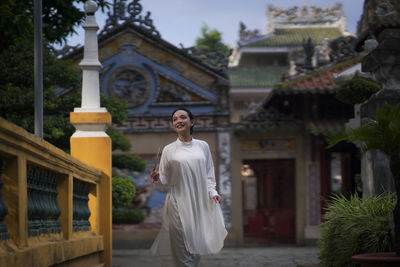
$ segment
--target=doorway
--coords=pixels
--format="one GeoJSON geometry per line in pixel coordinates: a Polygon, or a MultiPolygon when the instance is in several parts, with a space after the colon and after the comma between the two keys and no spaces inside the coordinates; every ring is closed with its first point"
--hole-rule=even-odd
{"type": "Polygon", "coordinates": [[[295,159],[275,159],[273,160],[244,160],[241,173],[242,179],[244,228],[245,242],[250,243],[255,242],[260,243],[287,243],[295,243],[295,159]]]}

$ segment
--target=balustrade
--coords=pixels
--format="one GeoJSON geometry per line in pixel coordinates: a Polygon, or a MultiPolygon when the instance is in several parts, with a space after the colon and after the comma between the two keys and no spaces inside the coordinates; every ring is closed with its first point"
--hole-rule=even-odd
{"type": "Polygon", "coordinates": [[[9,238],[9,236],[7,228],[3,221],[8,211],[7,207],[3,199],[2,193],[2,189],[4,182],[2,179],[2,175],[5,168],[6,161],[5,158],[0,157],[0,240],[5,240],[9,238]]]}
{"type": "Polygon", "coordinates": [[[57,188],[59,178],[57,173],[44,168],[28,165],[27,168],[27,180],[28,202],[28,234],[31,236],[36,236],[44,233],[48,234],[53,233],[61,233],[61,225],[58,219],[61,213],[57,198],[58,193],[57,188]]]}
{"type": "Polygon", "coordinates": [[[73,261],[77,262],[96,257],[96,262],[107,262],[107,266],[111,266],[111,246],[110,229],[111,215],[105,211],[111,210],[111,201],[106,197],[100,197],[100,195],[110,196],[111,187],[110,177],[98,169],[92,167],[18,127],[0,118],[0,266],[56,266],[61,263],[73,261]],[[109,253],[103,256],[106,245],[109,253]],[[102,210],[98,209],[102,200],[102,210]]]}
{"type": "Polygon", "coordinates": [[[90,184],[79,180],[74,180],[73,201],[73,232],[82,231],[86,231],[90,230],[90,224],[89,220],[90,214],[90,210],[88,205],[89,197],[88,197],[90,190],[90,184]]]}

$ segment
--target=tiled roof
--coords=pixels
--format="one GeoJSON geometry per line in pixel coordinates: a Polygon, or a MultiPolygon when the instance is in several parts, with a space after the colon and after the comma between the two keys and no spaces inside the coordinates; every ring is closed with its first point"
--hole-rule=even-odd
{"type": "Polygon", "coordinates": [[[280,83],[276,85],[276,88],[274,88],[274,93],[301,93],[310,92],[314,93],[316,92],[325,93],[323,92],[333,93],[337,86],[333,78],[333,74],[339,73],[348,68],[360,62],[362,57],[358,57],[345,61],[344,61],[326,68],[319,71],[314,72],[289,81],[280,83]]]}
{"type": "Polygon", "coordinates": [[[286,47],[301,46],[304,38],[306,41],[310,36],[313,41],[315,45],[320,45],[325,38],[332,40],[344,35],[341,32],[338,28],[284,28],[286,29],[280,28],[282,29],[275,29],[275,32],[273,34],[265,36],[265,38],[259,39],[253,42],[250,42],[242,46],[245,47],[280,47],[284,46],[286,47]]]}
{"type": "Polygon", "coordinates": [[[328,134],[332,132],[343,130],[345,126],[345,121],[343,120],[334,120],[332,121],[326,120],[322,121],[317,121],[311,122],[308,124],[308,128],[311,133],[315,135],[324,135],[328,134]]]}
{"type": "Polygon", "coordinates": [[[228,74],[231,84],[231,88],[253,88],[272,87],[280,81],[281,73],[287,70],[289,66],[265,66],[261,67],[233,67],[228,70],[228,74]]]}

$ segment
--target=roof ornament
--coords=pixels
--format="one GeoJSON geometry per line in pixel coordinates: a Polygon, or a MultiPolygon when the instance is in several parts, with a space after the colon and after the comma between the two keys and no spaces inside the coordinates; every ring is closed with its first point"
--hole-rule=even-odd
{"type": "Polygon", "coordinates": [[[197,59],[211,67],[220,71],[224,72],[227,70],[229,61],[229,57],[232,53],[232,49],[230,49],[229,53],[225,53],[222,47],[223,46],[218,47],[217,49],[212,51],[206,50],[200,50],[193,47],[184,48],[182,44],[180,44],[182,50],[188,54],[189,55],[197,59]]]}
{"type": "Polygon", "coordinates": [[[343,4],[338,3],[331,7],[330,6],[322,8],[315,6],[311,6],[309,7],[305,4],[300,8],[296,6],[292,7],[286,9],[278,6],[276,7],[269,5],[267,7],[267,13],[268,17],[272,18],[277,21],[281,22],[293,22],[300,21],[298,22],[311,21],[335,21],[343,16],[343,4]]]}
{"type": "Polygon", "coordinates": [[[242,44],[247,42],[253,39],[261,36],[260,30],[256,29],[253,30],[247,29],[246,25],[242,22],[240,22],[239,38],[240,38],[239,44],[242,44]]]}
{"type": "Polygon", "coordinates": [[[376,3],[376,6],[375,12],[378,17],[384,17],[397,14],[396,13],[396,11],[392,3],[390,3],[394,1],[388,0],[382,0],[376,3]]]}
{"type": "Polygon", "coordinates": [[[111,11],[107,12],[108,17],[106,23],[104,27],[99,34],[101,36],[105,35],[112,31],[116,27],[124,23],[129,23],[139,27],[153,36],[158,38],[162,38],[160,34],[153,24],[153,21],[150,17],[152,12],[148,11],[145,16],[140,15],[143,9],[141,3],[140,5],[140,0],[134,0],[127,4],[126,3],[127,0],[114,0],[113,9],[111,13],[111,11]]]}

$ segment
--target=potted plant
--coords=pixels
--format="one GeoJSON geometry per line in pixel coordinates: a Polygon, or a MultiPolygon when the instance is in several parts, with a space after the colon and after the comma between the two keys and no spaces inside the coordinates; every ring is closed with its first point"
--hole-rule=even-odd
{"type": "MultiPolygon", "coordinates": [[[[350,142],[359,141],[362,143],[362,152],[364,153],[369,150],[379,150],[386,154],[390,161],[390,168],[394,181],[397,199],[395,208],[393,212],[394,233],[393,244],[394,253],[389,254],[392,256],[396,256],[397,261],[396,266],[400,266],[400,105],[392,106],[386,103],[383,107],[377,111],[375,120],[371,120],[363,124],[358,128],[335,133],[328,136],[328,142],[330,147],[342,141],[350,142]]],[[[356,261],[360,257],[353,257],[356,261]]],[[[383,258],[378,256],[381,262],[383,258]]],[[[387,265],[391,267],[395,265],[387,265]]],[[[376,266],[374,265],[366,265],[369,266],[376,266]]]]}
{"type": "Polygon", "coordinates": [[[396,203],[394,193],[383,193],[383,194],[365,199],[361,199],[357,194],[348,198],[340,194],[331,196],[326,209],[325,220],[321,225],[322,232],[318,240],[319,252],[319,259],[322,266],[358,266],[350,259],[354,254],[358,254],[372,252],[383,252],[391,249],[390,224],[390,218],[396,203]]]}

